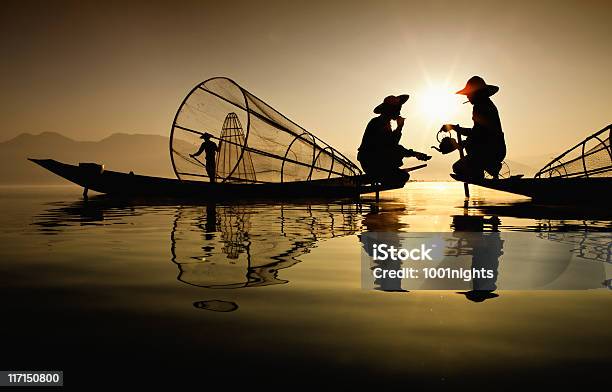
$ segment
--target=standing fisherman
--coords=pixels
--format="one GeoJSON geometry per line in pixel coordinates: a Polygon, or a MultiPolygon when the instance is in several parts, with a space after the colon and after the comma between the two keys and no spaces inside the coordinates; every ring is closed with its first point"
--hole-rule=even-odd
{"type": "Polygon", "coordinates": [[[216,153],[218,149],[218,145],[211,140],[210,139],[212,135],[208,133],[204,133],[199,139],[204,139],[198,151],[193,154],[190,154],[190,157],[195,158],[205,151],[205,165],[207,173],[211,183],[216,182],[216,153]]]}
{"type": "Polygon", "coordinates": [[[490,99],[500,88],[493,85],[487,85],[480,76],[472,76],[462,90],[457,91],[456,94],[466,95],[469,101],[473,106],[473,120],[474,124],[472,128],[464,128],[457,125],[446,124],[441,128],[447,131],[454,130],[459,134],[467,137],[465,143],[466,155],[453,164],[453,170],[459,179],[465,179],[480,180],[484,178],[484,170],[497,179],[502,166],[502,162],[506,155],[506,145],[497,108],[490,99]]]}
{"type": "Polygon", "coordinates": [[[365,172],[376,181],[391,181],[407,179],[408,174],[400,170],[403,158],[408,157],[414,157],[423,161],[430,159],[428,155],[408,149],[399,144],[405,119],[400,114],[402,105],[409,99],[409,95],[403,95],[395,96],[391,95],[386,97],[383,102],[374,109],[374,113],[380,116],[371,119],[366,128],[358,152],[357,158],[365,172]],[[393,131],[391,127],[391,120],[395,120],[398,126],[393,131]]]}

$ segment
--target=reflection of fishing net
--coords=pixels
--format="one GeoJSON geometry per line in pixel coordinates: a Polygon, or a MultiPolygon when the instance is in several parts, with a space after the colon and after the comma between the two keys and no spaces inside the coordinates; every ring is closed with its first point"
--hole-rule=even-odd
{"type": "Polygon", "coordinates": [[[278,276],[280,271],[298,263],[297,257],[307,252],[323,239],[354,234],[358,227],[359,219],[354,205],[312,206],[216,206],[212,204],[205,207],[182,207],[176,217],[171,235],[171,248],[172,260],[179,268],[178,280],[188,284],[202,287],[230,289],[244,287],[252,287],[282,284],[288,282],[278,276]]]}
{"type": "Polygon", "coordinates": [[[612,234],[609,232],[593,232],[585,230],[583,231],[573,231],[543,232],[538,237],[553,241],[573,245],[572,252],[578,257],[582,259],[608,263],[612,263],[612,234]]]}
{"type": "Polygon", "coordinates": [[[178,280],[192,285],[207,287],[219,287],[232,288],[245,286],[245,275],[250,263],[245,228],[248,228],[248,218],[242,211],[228,207],[225,214],[226,209],[218,209],[214,204],[204,207],[182,208],[177,216],[171,235],[172,252],[172,259],[179,267],[179,273],[178,280]]]}
{"type": "Polygon", "coordinates": [[[226,207],[222,209],[219,220],[221,232],[222,245],[222,253],[226,255],[228,259],[239,259],[242,253],[246,257],[250,257],[249,252],[249,246],[250,216],[241,209],[237,208],[226,207]]]}
{"type": "Polygon", "coordinates": [[[171,159],[178,179],[208,181],[208,176],[205,167],[206,153],[194,158],[189,155],[197,151],[202,143],[201,136],[205,133],[212,134],[211,139],[218,144],[216,175],[219,182],[242,182],[255,183],[301,181],[339,177],[361,174],[360,169],[342,154],[312,134],[290,120],[228,78],[212,78],[198,85],[187,96],[177,112],[171,133],[171,159]]]}
{"type": "Polygon", "coordinates": [[[610,125],[590,136],[549,163],[534,176],[537,177],[610,177],[612,174],[612,153],[610,140],[612,129],[612,125],[610,125]]]}

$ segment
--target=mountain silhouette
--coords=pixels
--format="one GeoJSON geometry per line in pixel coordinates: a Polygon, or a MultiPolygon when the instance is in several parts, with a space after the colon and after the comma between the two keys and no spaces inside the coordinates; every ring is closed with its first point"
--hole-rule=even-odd
{"type": "Polygon", "coordinates": [[[169,138],[157,135],[116,133],[99,141],[76,141],[55,132],[44,132],[37,135],[26,133],[20,135],[10,140],[0,143],[0,184],[67,184],[68,182],[29,162],[26,158],[52,158],[63,162],[77,164],[81,162],[97,162],[105,165],[105,169],[126,172],[132,171],[137,174],[167,177],[173,178],[174,176],[169,156],[169,138]]]}

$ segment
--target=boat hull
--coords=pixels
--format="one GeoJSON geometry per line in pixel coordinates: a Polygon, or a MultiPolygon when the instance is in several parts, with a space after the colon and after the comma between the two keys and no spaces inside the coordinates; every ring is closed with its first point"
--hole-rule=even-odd
{"type": "Polygon", "coordinates": [[[527,196],[537,201],[574,202],[607,201],[612,200],[612,178],[603,177],[581,178],[554,178],[530,178],[486,179],[469,183],[475,185],[506,192],[527,196]]]}
{"type": "Polygon", "coordinates": [[[231,183],[215,183],[174,179],[139,175],[105,170],[97,173],[86,167],[67,164],[51,159],[30,159],[29,160],[63,178],[84,188],[105,194],[122,196],[179,197],[220,200],[230,199],[259,198],[263,199],[351,197],[361,194],[391,189],[401,188],[405,183],[390,184],[384,187],[367,185],[365,176],[358,176],[306,181],[279,183],[251,184],[231,183]]]}

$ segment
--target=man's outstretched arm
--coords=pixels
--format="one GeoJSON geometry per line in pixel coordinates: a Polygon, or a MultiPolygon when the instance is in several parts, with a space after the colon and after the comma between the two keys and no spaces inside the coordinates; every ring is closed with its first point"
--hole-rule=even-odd
{"type": "Polygon", "coordinates": [[[442,126],[442,130],[444,130],[448,132],[450,132],[450,130],[454,130],[459,134],[468,137],[472,130],[472,128],[466,128],[462,127],[457,124],[446,124],[442,126]]]}
{"type": "Polygon", "coordinates": [[[432,158],[431,157],[431,156],[421,152],[415,151],[412,149],[406,149],[403,145],[405,157],[414,157],[422,161],[426,161],[432,158]]]}
{"type": "Polygon", "coordinates": [[[205,149],[205,143],[202,143],[200,147],[197,152],[193,153],[195,154],[190,154],[190,156],[195,158],[196,157],[202,154],[202,153],[205,149]]]}

